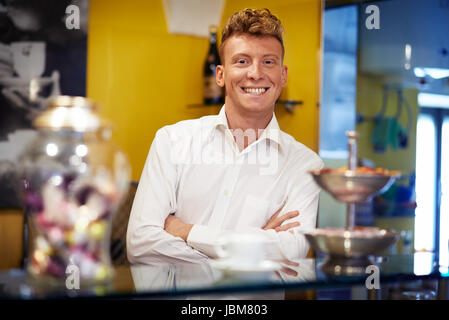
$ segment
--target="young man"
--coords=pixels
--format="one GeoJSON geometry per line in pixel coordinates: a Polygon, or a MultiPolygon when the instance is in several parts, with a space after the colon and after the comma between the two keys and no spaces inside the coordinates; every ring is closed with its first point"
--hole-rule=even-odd
{"type": "Polygon", "coordinates": [[[223,30],[220,51],[222,65],[217,66],[216,79],[218,84],[226,89],[225,103],[218,115],[184,121],[164,127],[157,132],[144,167],[131,212],[127,236],[127,248],[128,258],[131,263],[151,263],[157,261],[196,261],[217,256],[215,249],[218,240],[221,236],[232,233],[254,233],[271,240],[274,245],[269,248],[268,257],[274,259],[292,259],[305,257],[310,248],[302,232],[315,228],[319,191],[308,170],[322,168],[323,163],[315,153],[280,130],[274,114],[275,103],[286,84],[287,67],[283,65],[284,50],[282,36],[283,29],[279,20],[267,10],[246,9],[232,15],[223,30]]]}

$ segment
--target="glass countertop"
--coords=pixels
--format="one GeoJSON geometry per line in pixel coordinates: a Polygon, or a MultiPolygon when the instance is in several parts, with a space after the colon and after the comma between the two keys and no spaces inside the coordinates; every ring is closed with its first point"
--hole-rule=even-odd
{"type": "Polygon", "coordinates": [[[323,271],[328,261],[324,256],[313,259],[302,259],[291,261],[278,261],[256,269],[232,268],[212,260],[204,263],[168,263],[160,262],[149,265],[135,265],[115,266],[115,278],[110,284],[86,288],[81,282],[80,289],[68,289],[62,285],[59,289],[34,282],[21,268],[0,272],[0,298],[23,299],[92,298],[100,299],[128,298],[154,298],[159,299],[173,298],[214,299],[218,296],[228,298],[242,298],[283,299],[283,295],[286,290],[324,289],[359,285],[364,286],[377,271],[380,284],[402,281],[410,281],[428,279],[449,279],[448,267],[438,265],[436,254],[422,252],[408,255],[395,255],[371,258],[372,265],[355,274],[345,275],[323,271]]]}

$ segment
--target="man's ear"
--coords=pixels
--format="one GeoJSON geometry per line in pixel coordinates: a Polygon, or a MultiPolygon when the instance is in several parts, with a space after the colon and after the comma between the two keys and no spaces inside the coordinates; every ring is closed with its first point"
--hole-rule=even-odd
{"type": "Polygon", "coordinates": [[[217,65],[216,70],[216,82],[220,87],[224,87],[225,84],[224,79],[224,69],[223,65],[217,65]]]}
{"type": "Polygon", "coordinates": [[[285,88],[287,83],[287,81],[288,67],[284,65],[283,64],[282,69],[281,80],[282,88],[285,88]]]}

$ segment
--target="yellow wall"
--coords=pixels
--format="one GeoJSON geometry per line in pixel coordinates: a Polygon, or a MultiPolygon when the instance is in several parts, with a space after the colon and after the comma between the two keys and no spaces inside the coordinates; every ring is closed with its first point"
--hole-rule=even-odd
{"type": "MultiPolygon", "coordinates": [[[[415,172],[416,142],[416,133],[417,117],[419,109],[417,102],[418,89],[407,89],[403,91],[403,96],[408,102],[411,108],[412,125],[408,138],[408,144],[407,148],[394,150],[389,146],[385,153],[374,153],[371,140],[374,129],[374,121],[367,121],[356,126],[360,136],[358,140],[358,153],[359,157],[367,158],[373,161],[376,166],[390,169],[399,170],[405,174],[409,174],[415,172]]],[[[357,78],[357,112],[362,114],[367,117],[372,117],[381,111],[384,80],[382,77],[367,76],[359,74],[357,78]]],[[[395,116],[397,109],[397,96],[394,92],[390,92],[388,98],[387,107],[385,116],[390,117],[395,116]]],[[[405,105],[403,105],[399,122],[404,129],[406,129],[408,119],[405,105]]]]}
{"type": "Polygon", "coordinates": [[[23,226],[24,216],[22,210],[18,209],[0,209],[0,270],[4,270],[12,268],[19,268],[22,259],[23,247],[23,226]]]}
{"type": "MultiPolygon", "coordinates": [[[[208,39],[190,36],[168,34],[162,0],[132,0],[128,1],[108,0],[95,0],[90,2],[88,49],[87,95],[103,105],[101,114],[115,123],[114,139],[124,150],[130,158],[133,170],[133,179],[139,179],[147,153],[156,131],[161,127],[184,119],[195,118],[208,114],[218,113],[218,107],[188,108],[187,105],[202,103],[202,76],[203,64],[208,48],[208,39]]],[[[282,95],[283,99],[304,100],[304,105],[296,108],[294,115],[290,115],[279,105],[276,110],[281,128],[312,149],[317,150],[318,144],[318,130],[319,68],[321,9],[319,0],[280,0],[276,1],[228,0],[225,4],[223,18],[224,22],[232,12],[248,7],[259,8],[267,7],[280,18],[286,28],[285,39],[286,53],[285,62],[289,67],[288,84],[282,95]]]]}

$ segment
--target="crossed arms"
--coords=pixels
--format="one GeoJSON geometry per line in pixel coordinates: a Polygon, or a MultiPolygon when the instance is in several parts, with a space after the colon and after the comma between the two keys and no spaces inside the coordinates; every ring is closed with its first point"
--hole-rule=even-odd
{"type": "MultiPolygon", "coordinates": [[[[197,262],[216,256],[215,245],[219,237],[230,232],[248,232],[257,233],[275,241],[277,245],[269,250],[268,257],[274,259],[292,259],[306,256],[309,246],[303,235],[304,230],[315,229],[319,190],[315,185],[312,179],[303,174],[299,177],[292,177],[292,182],[287,191],[288,200],[282,207],[277,209],[263,226],[243,226],[237,227],[233,230],[223,230],[213,225],[199,224],[195,221],[185,221],[176,214],[178,210],[177,200],[177,189],[179,185],[179,174],[176,168],[170,161],[167,156],[170,152],[170,140],[167,133],[160,129],[157,134],[152,145],[140,179],[129,221],[127,236],[127,253],[129,262],[145,264],[160,261],[164,262],[183,261],[197,262]]],[[[304,170],[315,169],[317,165],[316,161],[304,164],[304,170]]]]}

